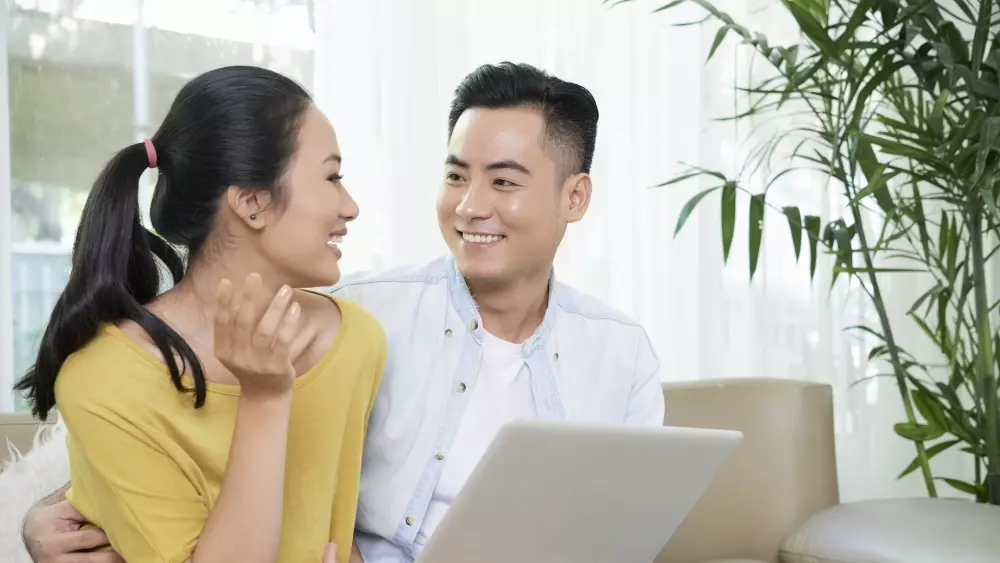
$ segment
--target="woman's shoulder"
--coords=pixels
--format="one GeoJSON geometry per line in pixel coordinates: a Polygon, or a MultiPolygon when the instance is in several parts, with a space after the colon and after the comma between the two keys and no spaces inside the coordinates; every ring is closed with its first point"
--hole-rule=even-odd
{"type": "Polygon", "coordinates": [[[333,294],[310,290],[303,290],[300,303],[304,310],[309,311],[328,325],[339,325],[341,330],[346,330],[356,337],[375,341],[384,340],[385,336],[381,326],[377,319],[368,311],[356,302],[333,294]]]}
{"type": "Polygon", "coordinates": [[[130,338],[122,329],[112,325],[104,325],[87,344],[67,358],[59,371],[55,384],[57,406],[61,411],[73,404],[104,402],[124,397],[134,398],[148,396],[151,388],[170,384],[169,377],[162,366],[138,343],[130,338]]]}

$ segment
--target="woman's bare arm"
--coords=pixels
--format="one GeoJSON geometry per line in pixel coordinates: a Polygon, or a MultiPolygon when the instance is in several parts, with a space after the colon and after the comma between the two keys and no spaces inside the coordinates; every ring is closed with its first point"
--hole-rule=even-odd
{"type": "Polygon", "coordinates": [[[209,515],[192,558],[192,563],[230,561],[271,563],[276,560],[282,519],[284,476],[291,397],[290,392],[287,396],[267,399],[241,397],[237,412],[236,424],[226,472],[217,502],[209,515]]]}

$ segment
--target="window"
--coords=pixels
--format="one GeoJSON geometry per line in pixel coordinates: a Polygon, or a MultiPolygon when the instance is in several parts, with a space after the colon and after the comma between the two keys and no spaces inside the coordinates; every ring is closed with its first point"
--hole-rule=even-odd
{"type": "MultiPolygon", "coordinates": [[[[313,0],[9,0],[0,19],[0,36],[7,62],[6,78],[0,71],[0,85],[7,94],[7,105],[0,110],[0,195],[4,200],[0,205],[0,249],[0,390],[0,412],[26,409],[23,399],[10,393],[11,385],[32,365],[40,336],[53,306],[66,281],[76,224],[95,175],[114,152],[153,133],[180,87],[191,77],[215,67],[238,64],[262,65],[287,75],[312,89],[314,59],[313,0]]],[[[153,184],[149,181],[141,189],[147,201],[153,184]]]]}

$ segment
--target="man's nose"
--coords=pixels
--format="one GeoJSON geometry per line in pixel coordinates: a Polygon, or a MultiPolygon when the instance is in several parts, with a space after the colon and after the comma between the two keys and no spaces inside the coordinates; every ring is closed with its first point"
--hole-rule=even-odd
{"type": "Polygon", "coordinates": [[[473,182],[468,188],[456,209],[456,213],[465,221],[488,218],[492,213],[492,206],[489,188],[473,182]]]}

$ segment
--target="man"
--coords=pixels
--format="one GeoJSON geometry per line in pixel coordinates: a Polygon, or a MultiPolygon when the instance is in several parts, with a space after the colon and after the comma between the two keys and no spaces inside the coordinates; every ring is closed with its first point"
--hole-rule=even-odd
{"type": "MultiPolygon", "coordinates": [[[[348,278],[334,291],[363,305],[381,321],[389,342],[389,356],[369,424],[361,481],[356,541],[366,563],[411,563],[419,554],[501,425],[515,417],[638,425],[662,425],[664,410],[657,357],[642,327],[615,310],[554,280],[553,260],[568,224],[584,218],[593,190],[589,174],[595,146],[599,108],[586,88],[548,75],[532,66],[505,63],[478,67],[457,88],[450,113],[448,153],[437,205],[440,229],[452,254],[422,266],[348,278]]],[[[55,562],[68,553],[65,529],[77,517],[65,503],[31,509],[24,535],[37,562],[55,562]]],[[[103,536],[93,532],[90,541],[101,541],[103,536]]]]}

